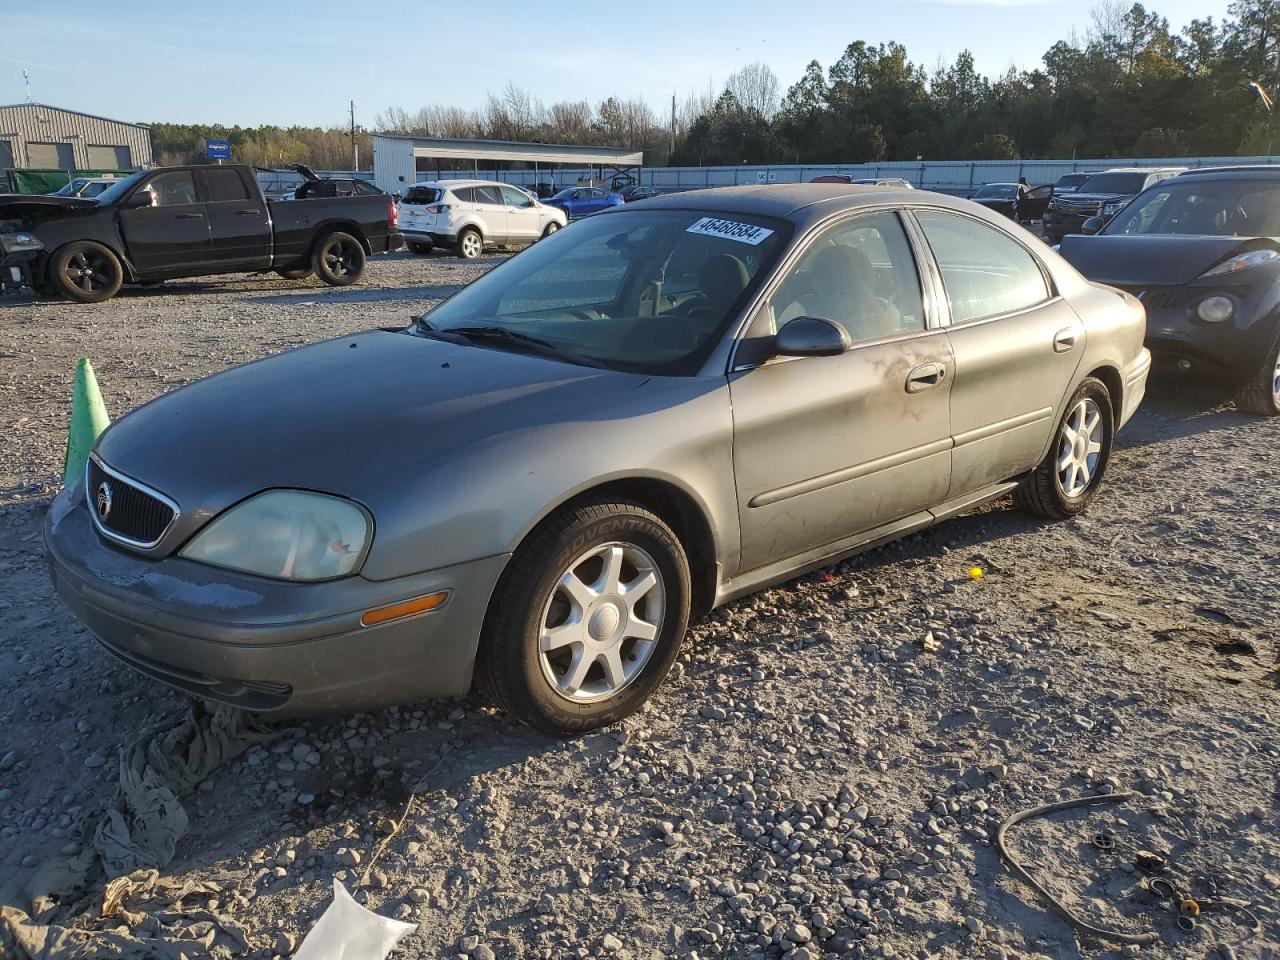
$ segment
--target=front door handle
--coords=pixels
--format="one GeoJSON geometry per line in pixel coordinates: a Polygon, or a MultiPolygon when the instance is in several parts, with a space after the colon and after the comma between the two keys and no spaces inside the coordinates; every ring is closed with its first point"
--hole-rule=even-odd
{"type": "Polygon", "coordinates": [[[203,214],[199,213],[187,213],[176,215],[176,219],[190,220],[191,219],[199,219],[203,218],[203,214]]]}
{"type": "Polygon", "coordinates": [[[944,381],[946,372],[945,364],[937,362],[931,362],[914,368],[908,375],[905,388],[908,393],[919,393],[937,386],[944,381]]]}
{"type": "Polygon", "coordinates": [[[237,215],[260,215],[261,211],[256,208],[249,208],[247,209],[241,209],[237,211],[237,215]]]}
{"type": "Polygon", "coordinates": [[[1054,335],[1053,345],[1055,352],[1063,353],[1068,352],[1073,349],[1077,342],[1078,336],[1080,331],[1078,327],[1073,325],[1060,330],[1054,335]]]}

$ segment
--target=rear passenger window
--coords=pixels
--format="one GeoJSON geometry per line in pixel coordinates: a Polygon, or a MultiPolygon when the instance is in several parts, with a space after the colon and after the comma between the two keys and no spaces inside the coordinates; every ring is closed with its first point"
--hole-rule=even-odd
{"type": "Polygon", "coordinates": [[[1033,306],[1048,299],[1049,291],[1045,278],[1035,258],[1020,244],[1002,232],[986,224],[953,214],[920,210],[916,215],[940,269],[950,306],[952,324],[1013,312],[1033,306]]]}
{"type": "Polygon", "coordinates": [[[226,202],[241,201],[249,199],[249,192],[238,172],[234,170],[217,168],[204,171],[210,202],[226,202]]]}

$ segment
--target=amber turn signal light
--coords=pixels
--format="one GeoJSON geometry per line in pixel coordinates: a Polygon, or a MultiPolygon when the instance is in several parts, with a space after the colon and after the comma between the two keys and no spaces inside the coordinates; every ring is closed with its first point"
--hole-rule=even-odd
{"type": "Polygon", "coordinates": [[[446,602],[449,596],[449,590],[435,593],[405,601],[369,610],[363,614],[360,621],[361,625],[366,627],[381,624],[426,612],[439,608],[446,602]]]}

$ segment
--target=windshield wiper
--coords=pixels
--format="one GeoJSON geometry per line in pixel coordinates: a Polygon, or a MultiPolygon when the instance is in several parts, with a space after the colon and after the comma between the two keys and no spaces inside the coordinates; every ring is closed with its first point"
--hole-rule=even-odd
{"type": "Polygon", "coordinates": [[[468,326],[442,330],[428,328],[426,335],[442,339],[503,346],[577,364],[595,367],[604,367],[601,362],[564,349],[544,339],[500,326],[468,326]]]}

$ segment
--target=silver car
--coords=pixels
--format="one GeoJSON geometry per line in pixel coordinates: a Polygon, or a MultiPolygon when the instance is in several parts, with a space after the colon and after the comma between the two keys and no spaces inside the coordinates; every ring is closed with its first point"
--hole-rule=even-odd
{"type": "Polygon", "coordinates": [[[478,689],[493,702],[546,731],[572,735],[630,714],[662,683],[691,618],[749,592],[925,527],[1012,491],[1019,505],[1055,519],[1079,514],[1098,491],[1117,431],[1142,401],[1149,364],[1141,304],[1123,293],[1090,283],[1031,235],[974,204],[924,192],[809,183],[666,195],[581,221],[503,263],[402,331],[374,331],[321,343],[230,370],[155,399],[116,422],[100,437],[82,484],[55,499],[44,532],[57,590],[106,648],[144,673],[200,696],[262,711],[350,710],[478,689]]]}

